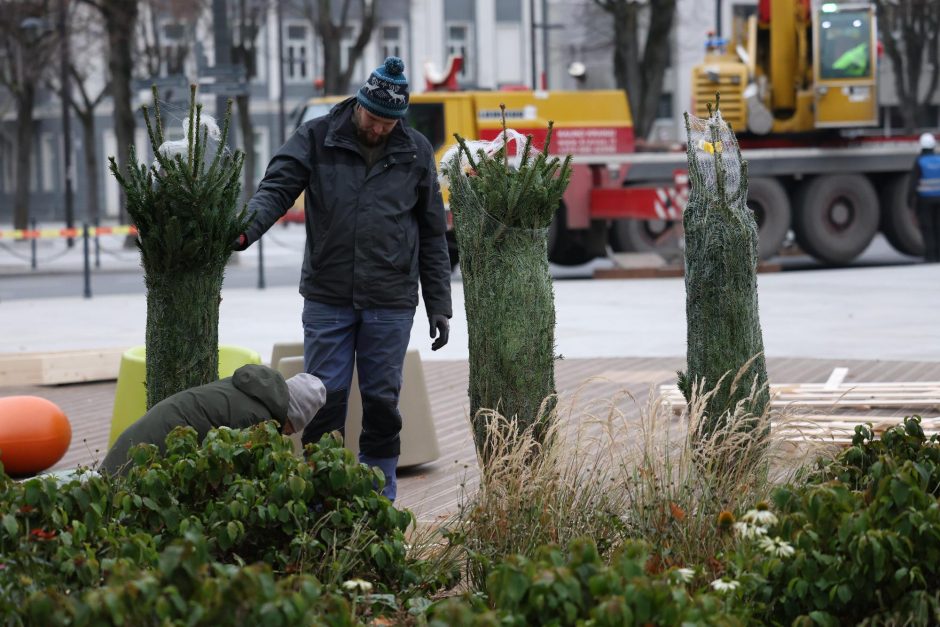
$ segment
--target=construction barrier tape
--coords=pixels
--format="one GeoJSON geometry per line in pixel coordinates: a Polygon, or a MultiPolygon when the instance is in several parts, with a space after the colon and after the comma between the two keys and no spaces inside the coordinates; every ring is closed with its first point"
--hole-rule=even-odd
{"type": "MultiPolygon", "coordinates": [[[[60,238],[74,238],[83,236],[83,228],[68,228],[56,229],[26,229],[0,230],[0,240],[7,239],[22,240],[60,238]]],[[[137,229],[133,226],[114,226],[110,227],[88,227],[88,233],[90,237],[101,235],[137,235],[137,229]]]]}

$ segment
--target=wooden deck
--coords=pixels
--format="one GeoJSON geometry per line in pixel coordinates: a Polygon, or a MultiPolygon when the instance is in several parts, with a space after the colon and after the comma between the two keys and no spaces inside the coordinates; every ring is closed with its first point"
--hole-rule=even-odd
{"type": "MultiPolygon", "coordinates": [[[[472,489],[477,479],[476,461],[468,418],[468,364],[463,361],[426,361],[424,368],[442,456],[432,463],[400,472],[398,505],[412,510],[420,520],[429,520],[456,511],[464,484],[472,489]]],[[[556,380],[562,406],[573,404],[577,413],[596,401],[613,402],[628,420],[638,418],[651,390],[656,391],[660,385],[675,382],[675,371],[685,366],[683,358],[613,358],[609,359],[566,359],[557,363],[556,380]]],[[[54,469],[71,468],[78,464],[91,464],[103,458],[107,445],[115,382],[103,382],[53,386],[0,386],[0,396],[27,394],[40,396],[57,403],[70,418],[73,428],[72,447],[54,469]]],[[[825,383],[835,367],[849,368],[844,383],[940,381],[940,362],[913,362],[801,359],[768,359],[770,381],[793,383],[825,383]]],[[[888,417],[900,418],[913,413],[934,417],[940,415],[940,408],[918,408],[890,407],[860,411],[856,408],[831,407],[819,411],[829,416],[844,414],[853,418],[864,416],[880,421],[888,417]]]]}

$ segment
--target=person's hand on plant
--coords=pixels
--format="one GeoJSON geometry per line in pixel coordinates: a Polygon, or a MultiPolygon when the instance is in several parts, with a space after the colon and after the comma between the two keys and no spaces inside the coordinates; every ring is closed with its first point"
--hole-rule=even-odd
{"type": "Polygon", "coordinates": [[[436,351],[447,344],[449,336],[449,321],[446,315],[440,314],[429,314],[430,330],[430,338],[437,338],[432,345],[432,351],[436,351]]]}

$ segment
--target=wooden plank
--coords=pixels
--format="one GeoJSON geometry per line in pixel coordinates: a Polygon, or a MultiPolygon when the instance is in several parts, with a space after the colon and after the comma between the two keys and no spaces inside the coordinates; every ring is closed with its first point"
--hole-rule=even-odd
{"type": "Polygon", "coordinates": [[[21,385],[49,385],[110,380],[116,380],[124,348],[37,353],[7,354],[0,355],[0,385],[6,386],[21,385]]]}
{"type": "Polygon", "coordinates": [[[843,382],[848,372],[848,368],[842,367],[834,368],[829,378],[826,382],[823,387],[826,390],[831,390],[838,389],[843,382]]]}

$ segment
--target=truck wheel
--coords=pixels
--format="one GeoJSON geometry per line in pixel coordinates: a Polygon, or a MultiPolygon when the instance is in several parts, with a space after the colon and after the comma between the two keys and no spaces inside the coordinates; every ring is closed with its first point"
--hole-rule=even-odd
{"type": "Polygon", "coordinates": [[[802,249],[823,263],[834,265],[844,265],[849,263],[865,250],[878,230],[879,214],[877,193],[866,176],[854,174],[820,176],[806,182],[801,186],[795,206],[794,226],[797,242],[802,249]]]}
{"type": "Polygon", "coordinates": [[[681,221],[659,220],[622,219],[613,221],[610,230],[610,239],[611,247],[617,252],[665,252],[670,253],[679,249],[678,239],[681,235],[681,221]]]}
{"type": "Polygon", "coordinates": [[[924,245],[923,238],[918,226],[914,210],[907,204],[907,197],[910,173],[893,177],[887,180],[881,191],[881,229],[889,243],[900,253],[913,256],[924,256],[924,245]]]}
{"type": "Polygon", "coordinates": [[[747,207],[753,211],[758,228],[758,251],[761,259],[767,259],[775,255],[779,250],[790,228],[791,216],[790,200],[782,184],[772,178],[758,177],[748,181],[748,188],[747,207]]]}
{"type": "Polygon", "coordinates": [[[550,226],[548,234],[548,257],[551,262],[560,265],[578,265],[586,263],[591,259],[579,238],[567,228],[566,211],[566,205],[562,201],[556,211],[555,218],[550,226]]]}

